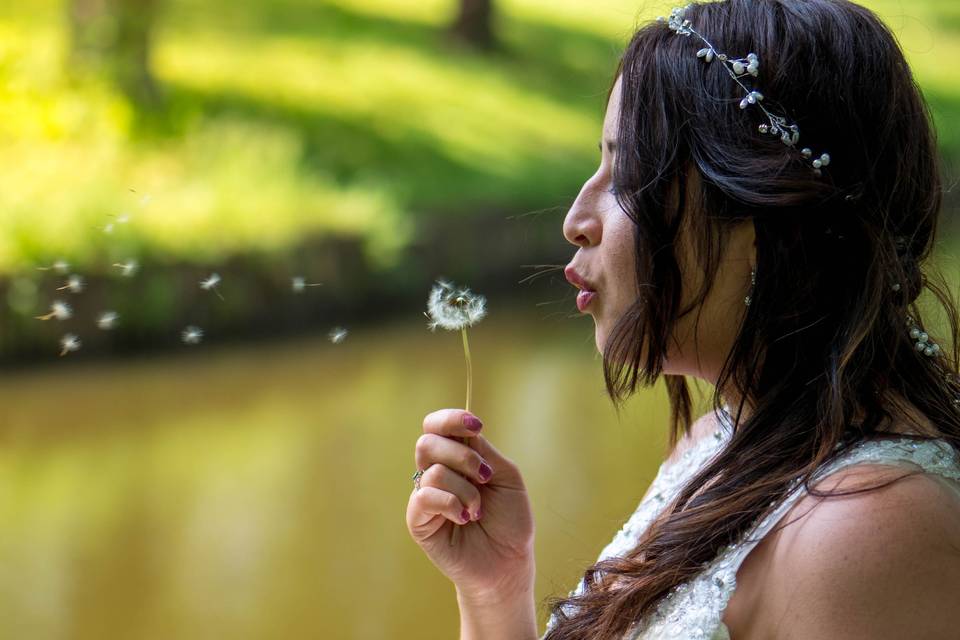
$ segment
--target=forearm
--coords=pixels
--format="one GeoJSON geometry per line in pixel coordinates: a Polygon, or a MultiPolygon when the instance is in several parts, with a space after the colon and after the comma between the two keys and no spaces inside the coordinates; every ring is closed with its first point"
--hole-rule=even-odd
{"type": "Polygon", "coordinates": [[[460,612],[460,640],[538,640],[535,601],[533,591],[497,602],[479,602],[463,597],[458,591],[457,595],[460,612]]]}

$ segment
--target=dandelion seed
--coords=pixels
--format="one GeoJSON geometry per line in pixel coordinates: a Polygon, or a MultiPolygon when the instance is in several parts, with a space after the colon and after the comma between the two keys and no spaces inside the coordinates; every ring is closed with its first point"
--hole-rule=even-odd
{"type": "Polygon", "coordinates": [[[127,224],[130,220],[131,216],[128,212],[124,212],[116,216],[116,224],[127,224]]]}
{"type": "Polygon", "coordinates": [[[42,271],[53,270],[58,273],[63,274],[67,273],[70,267],[69,263],[63,260],[57,260],[51,266],[47,267],[37,267],[37,269],[42,271]]]}
{"type": "Polygon", "coordinates": [[[225,299],[223,297],[216,288],[221,281],[220,275],[216,273],[212,273],[210,276],[200,282],[200,287],[205,290],[212,290],[221,300],[225,299]]]}
{"type": "Polygon", "coordinates": [[[341,327],[335,327],[330,331],[328,335],[331,342],[335,344],[341,344],[346,337],[348,333],[348,329],[341,327]]]}
{"type": "Polygon", "coordinates": [[[83,291],[85,285],[84,280],[81,276],[75,274],[70,276],[65,284],[57,289],[59,291],[66,289],[75,294],[83,291]]]}
{"type": "Polygon", "coordinates": [[[82,345],[82,343],[76,334],[65,334],[60,341],[61,349],[60,356],[62,357],[71,352],[79,350],[82,345]]]}
{"type": "MultiPolygon", "coordinates": [[[[428,298],[428,311],[425,315],[429,318],[428,328],[433,332],[437,326],[450,330],[460,330],[462,338],[467,369],[467,387],[465,409],[470,412],[472,388],[472,366],[466,329],[482,320],[486,314],[486,301],[484,297],[473,293],[468,289],[464,288],[459,289],[447,280],[438,279],[428,298]]],[[[450,538],[450,546],[455,545],[460,527],[453,527],[450,538]]],[[[469,439],[465,437],[461,441],[469,446],[469,439]]]]}
{"type": "Polygon", "coordinates": [[[119,316],[117,312],[111,311],[107,311],[100,314],[97,320],[97,326],[102,330],[110,330],[115,327],[119,316]]]}
{"type": "Polygon", "coordinates": [[[115,226],[113,222],[108,222],[103,228],[103,232],[107,234],[112,234],[114,230],[115,226]]]}
{"type": "Polygon", "coordinates": [[[187,327],[182,331],[181,336],[182,341],[186,344],[194,345],[201,342],[203,335],[203,329],[192,325],[187,327]]]}
{"type": "Polygon", "coordinates": [[[302,293],[306,287],[312,287],[323,286],[323,283],[307,283],[304,277],[300,276],[295,277],[291,278],[291,288],[294,293],[302,293]]]}
{"type": "Polygon", "coordinates": [[[65,302],[57,300],[52,303],[48,314],[41,316],[37,316],[34,318],[41,320],[49,320],[53,318],[63,321],[70,318],[73,314],[72,308],[65,302]]]}
{"type": "Polygon", "coordinates": [[[132,259],[122,263],[114,263],[112,266],[120,269],[122,277],[132,277],[137,271],[139,267],[138,262],[132,259]]]}

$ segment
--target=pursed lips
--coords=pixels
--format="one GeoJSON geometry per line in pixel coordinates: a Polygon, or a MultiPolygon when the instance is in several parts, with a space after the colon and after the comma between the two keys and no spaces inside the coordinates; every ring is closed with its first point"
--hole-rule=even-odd
{"type": "Polygon", "coordinates": [[[597,293],[592,284],[577,273],[572,265],[568,265],[564,271],[567,280],[574,286],[581,290],[577,296],[576,303],[579,311],[584,312],[589,305],[597,295],[597,293]]]}

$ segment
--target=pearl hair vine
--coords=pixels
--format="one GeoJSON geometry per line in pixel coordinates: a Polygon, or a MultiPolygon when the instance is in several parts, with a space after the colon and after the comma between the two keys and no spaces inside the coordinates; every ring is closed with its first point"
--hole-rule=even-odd
{"type": "MultiPolygon", "coordinates": [[[[683,13],[693,5],[673,9],[669,18],[659,17],[658,21],[667,23],[669,28],[678,35],[687,36],[695,35],[707,45],[695,54],[709,65],[715,59],[722,63],[724,68],[746,93],[739,105],[742,110],[752,105],[758,106],[768,118],[769,124],[759,124],[758,131],[762,134],[778,135],[782,142],[789,147],[795,147],[799,140],[800,132],[798,125],[789,121],[786,117],[770,111],[762,103],[764,97],[762,93],[745,85],[741,80],[744,76],[758,77],[760,64],[757,54],[751,52],[744,58],[730,58],[728,54],[719,52],[715,46],[693,28],[691,21],[685,18],[683,13]]],[[[830,165],[831,159],[829,153],[823,153],[811,161],[815,153],[809,148],[805,147],[799,151],[804,160],[810,161],[814,174],[818,177],[822,176],[822,168],[830,165]]]]}

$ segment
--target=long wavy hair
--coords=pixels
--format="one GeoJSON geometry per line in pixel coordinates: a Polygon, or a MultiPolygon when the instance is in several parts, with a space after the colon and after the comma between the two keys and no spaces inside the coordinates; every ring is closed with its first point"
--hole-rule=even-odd
{"type": "MultiPolygon", "coordinates": [[[[864,439],[881,437],[896,418],[910,419],[907,402],[935,425],[937,433],[960,452],[960,394],[957,302],[942,274],[927,263],[935,242],[942,201],[941,167],[930,112],[894,36],[874,13],[847,0],[730,0],[689,5],[686,14],[696,29],[722,50],[742,58],[754,51],[762,63],[757,85],[774,108],[800,126],[801,146],[829,152],[833,160],[818,178],[796,150],[757,130],[767,120],[760,109],[738,107],[744,93],[717,61],[709,65],[695,55],[702,44],[696,37],[679,37],[662,22],[645,23],[630,39],[613,78],[623,75],[614,181],[618,204],[635,223],[636,278],[640,296],[618,321],[604,347],[604,374],[608,392],[617,408],[640,386],[651,386],[663,374],[671,401],[670,447],[691,429],[691,399],[685,377],[661,373],[669,338],[679,318],[697,311],[709,292],[728,233],[735,224],[752,220],[756,231],[756,284],[734,343],[722,367],[716,389],[735,388],[752,410],[741,420],[743,401],[733,411],[734,432],[725,448],[689,480],[628,554],[598,562],[585,570],[583,594],[546,599],[556,619],[547,640],[620,639],[675,586],[694,577],[708,561],[778,505],[796,477],[815,496],[847,495],[888,485],[828,494],[810,486],[812,472],[864,439]],[[686,225],[705,285],[682,310],[681,273],[675,244],[686,225]],[[916,303],[923,289],[932,293],[946,312],[950,335],[933,335],[916,303]],[[908,315],[942,347],[933,357],[918,352],[906,326],[908,315]]],[[[711,398],[716,412],[725,404],[716,390],[711,398]]]]}

